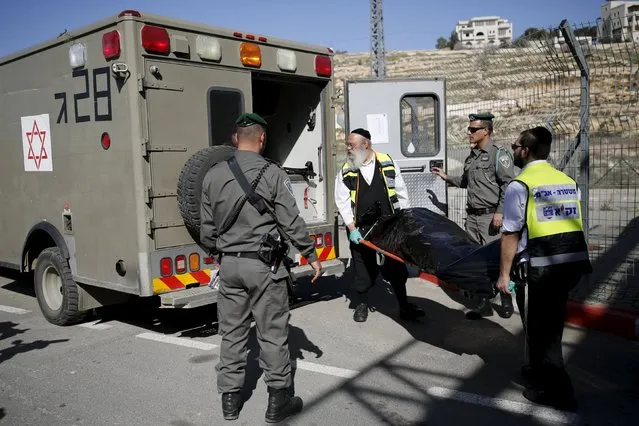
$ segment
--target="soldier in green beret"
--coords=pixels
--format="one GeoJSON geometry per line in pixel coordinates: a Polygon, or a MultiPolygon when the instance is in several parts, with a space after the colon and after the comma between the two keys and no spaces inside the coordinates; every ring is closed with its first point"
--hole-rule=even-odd
{"type": "Polygon", "coordinates": [[[315,272],[312,283],[321,275],[321,266],[316,254],[314,240],[310,238],[306,224],[299,214],[289,179],[285,171],[261,155],[265,149],[267,122],[254,112],[240,115],[236,122],[237,131],[232,138],[237,150],[230,160],[218,163],[210,169],[203,180],[201,204],[201,242],[210,252],[220,254],[220,280],[217,304],[220,338],[220,361],[217,367],[217,387],[222,396],[223,417],[229,421],[237,418],[243,403],[240,391],[244,384],[246,369],[246,351],[252,313],[255,322],[260,350],[260,365],[263,369],[269,395],[265,420],[269,423],[279,422],[302,409],[303,401],[292,393],[292,376],[288,343],[289,311],[287,284],[288,273],[285,267],[268,264],[263,254],[268,247],[262,241],[275,240],[281,230],[283,239],[290,241],[309,262],[315,272]],[[247,196],[233,171],[245,176],[247,186],[251,186],[270,212],[259,213],[258,207],[247,201],[247,196]]]}
{"type": "MultiPolygon", "coordinates": [[[[449,176],[441,169],[436,167],[431,170],[446,181],[449,185],[462,188],[467,188],[467,216],[465,225],[467,233],[478,243],[484,245],[500,238],[500,229],[503,218],[503,203],[506,188],[515,175],[512,155],[509,151],[494,144],[490,139],[493,132],[493,113],[476,113],[468,115],[470,121],[467,131],[471,151],[465,162],[463,174],[457,177],[449,176]]],[[[488,299],[482,299],[476,309],[467,313],[467,318],[474,319],[492,315],[493,309],[488,299]]],[[[514,312],[511,296],[505,293],[500,293],[503,307],[502,315],[508,318],[514,312]]]]}

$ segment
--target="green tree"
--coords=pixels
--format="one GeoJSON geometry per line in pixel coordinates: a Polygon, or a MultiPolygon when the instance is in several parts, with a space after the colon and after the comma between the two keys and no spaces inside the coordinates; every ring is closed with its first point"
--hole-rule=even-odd
{"type": "Polygon", "coordinates": [[[445,48],[448,47],[448,41],[447,39],[443,37],[439,37],[437,40],[436,44],[436,48],[440,50],[445,48]]]}
{"type": "Polygon", "coordinates": [[[574,35],[578,37],[581,36],[589,36],[593,38],[597,38],[597,26],[589,26],[591,27],[587,27],[579,28],[574,31],[574,35]]]}
{"type": "Polygon", "coordinates": [[[450,35],[448,43],[448,47],[452,50],[459,41],[458,35],[457,35],[456,31],[452,31],[450,35]]]}

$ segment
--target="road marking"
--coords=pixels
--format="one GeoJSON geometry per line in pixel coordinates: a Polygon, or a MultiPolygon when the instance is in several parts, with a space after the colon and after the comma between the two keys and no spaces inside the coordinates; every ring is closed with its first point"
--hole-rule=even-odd
{"type": "Polygon", "coordinates": [[[292,360],[292,364],[295,365],[297,369],[314,372],[325,374],[338,377],[347,378],[352,378],[356,376],[359,372],[354,370],[350,370],[336,367],[313,363],[300,360],[292,360]]]}
{"type": "Polygon", "coordinates": [[[79,324],[77,325],[80,327],[97,330],[103,330],[111,328],[112,326],[108,324],[100,323],[99,324],[100,320],[96,320],[96,321],[79,324]]]}
{"type": "Polygon", "coordinates": [[[3,311],[9,313],[18,314],[20,315],[29,313],[31,311],[25,309],[8,306],[4,305],[0,305],[0,311],[3,311]]]}
{"type": "Polygon", "coordinates": [[[461,392],[450,389],[439,387],[433,387],[428,389],[428,394],[435,397],[452,399],[459,401],[498,409],[514,413],[527,415],[552,422],[554,424],[558,423],[573,424],[577,423],[578,419],[577,414],[525,403],[496,398],[493,398],[471,393],[461,392]]]}
{"type": "Polygon", "coordinates": [[[196,341],[190,339],[164,335],[155,333],[142,333],[135,336],[137,337],[145,339],[182,346],[203,350],[208,351],[217,348],[217,345],[196,341]]]}

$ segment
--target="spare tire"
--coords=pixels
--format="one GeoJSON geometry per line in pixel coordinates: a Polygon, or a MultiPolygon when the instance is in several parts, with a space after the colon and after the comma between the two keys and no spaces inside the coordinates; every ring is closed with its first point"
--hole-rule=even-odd
{"type": "Polygon", "coordinates": [[[225,161],[232,156],[236,149],[234,146],[213,146],[201,149],[190,157],[181,171],[178,181],[177,194],[178,206],[188,232],[195,241],[200,245],[200,203],[203,179],[212,166],[220,162],[225,161]]]}

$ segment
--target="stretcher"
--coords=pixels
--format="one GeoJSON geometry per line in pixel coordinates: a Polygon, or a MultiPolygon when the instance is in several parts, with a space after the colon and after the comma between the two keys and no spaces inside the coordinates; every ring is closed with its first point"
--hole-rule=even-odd
{"type": "Polygon", "coordinates": [[[397,255],[379,247],[370,241],[366,240],[360,240],[360,243],[376,252],[378,256],[378,264],[382,265],[384,257],[387,257],[419,270],[419,278],[426,280],[439,287],[452,291],[463,293],[466,293],[459,289],[456,285],[445,282],[434,275],[420,270],[418,265],[407,261],[397,255]],[[381,256],[381,262],[379,261],[381,256]]]}

